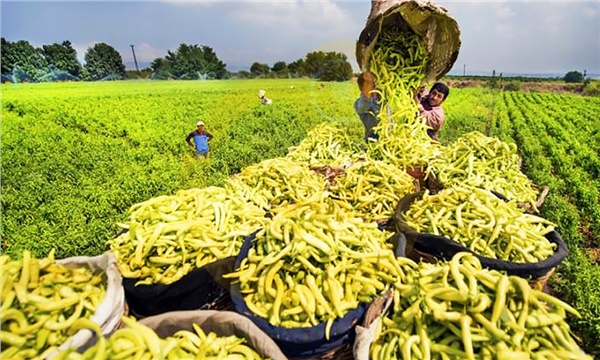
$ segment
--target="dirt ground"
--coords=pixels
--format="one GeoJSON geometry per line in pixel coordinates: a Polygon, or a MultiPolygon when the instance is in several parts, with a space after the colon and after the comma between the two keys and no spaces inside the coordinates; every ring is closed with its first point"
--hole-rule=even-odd
{"type": "MultiPolygon", "coordinates": [[[[530,92],[530,91],[543,92],[566,93],[570,92],[573,93],[581,93],[582,89],[582,84],[568,84],[558,81],[547,81],[531,82],[529,81],[525,82],[507,79],[502,83],[505,88],[509,83],[516,82],[518,85],[521,91],[530,92]]],[[[484,80],[457,80],[451,79],[449,80],[443,80],[452,88],[481,87],[479,88],[487,87],[487,82],[484,80]]]]}

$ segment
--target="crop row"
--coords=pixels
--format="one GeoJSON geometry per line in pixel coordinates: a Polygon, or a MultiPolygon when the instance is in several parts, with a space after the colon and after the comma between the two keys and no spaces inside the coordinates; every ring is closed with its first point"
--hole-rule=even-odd
{"type": "MultiPolygon", "coordinates": [[[[566,131],[555,121],[553,117],[542,111],[525,98],[525,94],[511,94],[517,105],[518,110],[523,114],[528,126],[535,132],[536,136],[544,147],[546,153],[551,158],[556,175],[564,180],[566,186],[555,189],[560,193],[571,198],[582,214],[589,219],[591,231],[595,233],[600,232],[600,183],[596,180],[600,165],[600,161],[597,154],[589,151],[589,148],[581,145],[577,137],[570,134],[566,131]]],[[[581,134],[583,141],[587,140],[586,134],[581,134]]]]}
{"type": "MultiPolygon", "coordinates": [[[[600,315],[600,298],[598,292],[600,288],[600,268],[596,265],[584,248],[590,241],[582,235],[589,221],[587,208],[579,208],[580,205],[593,205],[583,197],[583,191],[593,191],[586,183],[582,183],[580,179],[589,177],[581,168],[576,166],[564,150],[560,141],[549,136],[545,129],[545,122],[549,117],[548,113],[531,111],[535,104],[527,101],[525,95],[504,93],[502,98],[505,105],[496,107],[504,112],[495,114],[497,129],[502,129],[502,133],[512,133],[522,155],[527,174],[537,184],[550,186],[551,191],[542,209],[542,216],[558,224],[558,229],[569,248],[569,255],[559,270],[552,283],[562,299],[572,304],[583,314],[583,320],[571,320],[585,347],[596,354],[600,350],[593,340],[599,337],[598,319],[600,315]]],[[[598,232],[592,234],[592,239],[597,238],[598,232]]],[[[588,207],[597,212],[598,203],[595,208],[588,207]]],[[[553,115],[560,118],[560,113],[553,115]]]]}

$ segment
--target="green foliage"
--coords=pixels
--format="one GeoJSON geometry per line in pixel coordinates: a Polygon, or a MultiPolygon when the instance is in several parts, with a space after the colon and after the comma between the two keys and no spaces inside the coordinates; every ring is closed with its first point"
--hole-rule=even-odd
{"type": "Polygon", "coordinates": [[[11,81],[24,81],[35,82],[37,79],[46,74],[48,64],[41,49],[33,47],[28,41],[22,40],[15,42],[6,41],[4,38],[1,38],[1,67],[3,77],[11,78],[11,81]]]}
{"type": "Polygon", "coordinates": [[[175,52],[168,51],[165,58],[157,58],[151,63],[151,67],[155,73],[155,77],[159,79],[171,78],[180,79],[198,79],[202,78],[211,79],[224,79],[227,75],[226,65],[219,59],[214,51],[211,47],[207,46],[190,45],[181,43],[175,52]]]}
{"type": "Polygon", "coordinates": [[[578,71],[568,71],[563,78],[566,83],[577,83],[582,82],[584,77],[582,73],[578,71]]]}
{"type": "Polygon", "coordinates": [[[336,52],[331,52],[315,51],[307,54],[302,64],[301,69],[303,74],[311,78],[323,81],[348,81],[352,76],[352,68],[345,54],[336,52]]]}
{"type": "Polygon", "coordinates": [[[322,51],[314,51],[316,52],[311,52],[307,54],[304,60],[302,68],[302,72],[307,76],[311,78],[318,78],[321,69],[326,62],[327,61],[326,57],[326,53],[322,51]]]}
{"type": "Polygon", "coordinates": [[[510,81],[505,84],[504,83],[503,90],[506,91],[519,91],[521,88],[521,83],[518,81],[513,81],[515,80],[511,81],[510,81]]]}
{"type": "Polygon", "coordinates": [[[125,65],[124,65],[120,54],[111,46],[105,43],[97,43],[86,51],[84,59],[86,60],[82,74],[84,79],[93,81],[102,80],[115,80],[125,78],[125,65]]]}
{"type": "Polygon", "coordinates": [[[287,67],[290,74],[295,77],[299,77],[303,75],[302,68],[303,70],[304,65],[304,61],[303,59],[299,59],[295,61],[288,64],[287,67]]]}
{"type": "Polygon", "coordinates": [[[284,62],[286,61],[277,61],[273,66],[271,69],[271,71],[278,72],[278,73],[283,72],[287,72],[287,64],[284,62]]]}
{"type": "Polygon", "coordinates": [[[473,131],[478,131],[482,133],[487,134],[493,114],[491,110],[498,92],[487,89],[478,89],[474,88],[458,89],[452,88],[452,94],[442,105],[445,111],[446,117],[446,122],[443,128],[440,132],[440,140],[444,145],[453,142],[465,133],[473,131]]]}
{"type": "Polygon", "coordinates": [[[232,73],[231,76],[232,78],[237,79],[247,79],[252,77],[251,73],[248,71],[243,70],[236,73],[232,73]]]}
{"type": "Polygon", "coordinates": [[[352,78],[352,68],[345,54],[337,53],[330,53],[329,58],[323,66],[319,74],[319,80],[326,81],[346,81],[352,78]]]}
{"type": "Polygon", "coordinates": [[[501,72],[498,77],[495,72],[497,71],[493,70],[492,75],[487,81],[487,86],[492,89],[498,89],[502,87],[503,76],[501,72]]]}
{"type": "Polygon", "coordinates": [[[151,62],[150,68],[152,69],[152,79],[161,79],[163,80],[168,79],[172,79],[173,77],[172,73],[173,71],[170,63],[163,58],[157,58],[151,62]]]}
{"type": "Polygon", "coordinates": [[[582,94],[588,96],[600,96],[600,81],[590,81],[583,89],[582,94]]]}
{"type": "Polygon", "coordinates": [[[572,319],[570,323],[582,338],[584,349],[591,354],[600,355],[600,347],[594,339],[600,338],[600,310],[599,275],[598,267],[581,249],[584,245],[598,246],[598,242],[594,244],[587,243],[581,233],[581,229],[587,229],[590,239],[600,239],[599,233],[600,213],[597,177],[598,151],[593,148],[598,146],[591,132],[584,130],[590,124],[586,117],[589,112],[594,113],[600,104],[593,101],[584,101],[578,96],[564,96],[516,93],[503,93],[502,101],[505,105],[502,109],[506,116],[502,116],[503,125],[498,127],[513,135],[519,148],[528,176],[537,184],[550,186],[550,193],[542,209],[542,216],[556,223],[558,231],[569,248],[569,255],[562,265],[558,268],[559,274],[550,282],[560,298],[572,305],[584,316],[580,319],[572,319]]]}
{"type": "Polygon", "coordinates": [[[266,76],[270,71],[268,64],[258,63],[259,62],[255,62],[251,65],[250,69],[250,73],[255,77],[266,76]]]}
{"type": "Polygon", "coordinates": [[[64,71],[75,77],[79,77],[82,67],[78,60],[76,51],[72,46],[71,42],[67,40],[60,43],[56,43],[49,45],[43,45],[42,47],[44,55],[48,63],[53,66],[56,70],[64,71]]]}

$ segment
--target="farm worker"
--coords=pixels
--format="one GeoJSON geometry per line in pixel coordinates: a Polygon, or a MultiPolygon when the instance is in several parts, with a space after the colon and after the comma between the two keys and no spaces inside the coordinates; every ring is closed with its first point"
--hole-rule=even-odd
{"type": "Polygon", "coordinates": [[[426,131],[430,137],[435,140],[439,140],[438,138],[439,132],[445,121],[445,115],[441,104],[445,101],[449,94],[449,87],[445,84],[441,82],[435,82],[427,94],[422,87],[416,94],[415,100],[418,104],[418,108],[420,113],[426,120],[427,125],[431,128],[426,131]]]}
{"type": "Polygon", "coordinates": [[[373,75],[367,71],[357,77],[357,83],[360,90],[359,98],[354,102],[354,108],[362,122],[365,128],[365,139],[368,143],[369,140],[377,140],[379,136],[374,132],[374,128],[378,123],[377,115],[380,109],[380,96],[372,90],[375,90],[375,81],[373,75]]]}
{"type": "MultiPolygon", "coordinates": [[[[432,139],[437,140],[439,132],[444,123],[445,119],[444,111],[441,105],[445,100],[449,94],[449,90],[448,86],[440,82],[436,82],[432,87],[429,93],[424,93],[424,88],[418,89],[415,97],[415,101],[418,105],[419,114],[424,117],[427,124],[430,128],[427,132],[432,139]]],[[[374,77],[370,72],[366,71],[359,76],[357,80],[358,85],[361,92],[358,99],[355,102],[354,107],[365,127],[365,137],[367,141],[370,139],[377,139],[378,135],[374,133],[373,129],[378,123],[377,115],[380,110],[380,96],[372,90],[376,90],[374,77]]],[[[388,114],[391,112],[388,107],[388,114]]]]}
{"type": "Polygon", "coordinates": [[[191,146],[195,148],[197,156],[204,156],[205,158],[209,158],[209,145],[208,143],[212,140],[213,136],[211,133],[205,130],[205,125],[203,121],[197,121],[197,129],[189,133],[186,138],[186,142],[191,146]],[[193,139],[193,143],[189,140],[193,139]]]}
{"type": "Polygon", "coordinates": [[[266,91],[264,90],[259,90],[259,96],[258,94],[261,104],[266,105],[270,105],[272,102],[272,100],[266,97],[266,91]]]}

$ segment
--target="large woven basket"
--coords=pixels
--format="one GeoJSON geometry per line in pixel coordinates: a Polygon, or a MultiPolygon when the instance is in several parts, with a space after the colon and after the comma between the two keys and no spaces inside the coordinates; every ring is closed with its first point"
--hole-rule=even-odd
{"type": "MultiPolygon", "coordinates": [[[[415,246],[415,241],[416,237],[407,237],[406,250],[406,256],[412,260],[417,262],[421,261],[431,263],[436,263],[439,259],[433,255],[429,253],[422,251],[418,250],[415,246]]],[[[543,275],[539,277],[529,279],[529,283],[532,288],[548,292],[547,287],[547,282],[554,273],[557,267],[553,267],[547,272],[543,275]]]]}
{"type": "Polygon", "coordinates": [[[427,65],[426,75],[422,83],[427,83],[438,80],[451,69],[458,56],[461,43],[460,38],[460,31],[457,23],[444,7],[436,5],[433,1],[425,0],[373,0],[370,14],[356,44],[356,58],[361,71],[369,70],[371,56],[381,30],[388,26],[408,25],[413,31],[423,39],[430,55],[430,59],[427,65]]]}
{"type": "Polygon", "coordinates": [[[513,263],[485,257],[478,254],[451,239],[430,234],[422,234],[409,227],[402,218],[402,214],[409,208],[410,204],[422,196],[424,192],[420,192],[407,195],[399,201],[392,220],[388,226],[405,237],[405,256],[416,262],[422,261],[432,263],[442,260],[450,260],[455,253],[462,251],[472,252],[481,262],[483,266],[491,269],[504,271],[511,275],[515,275],[527,278],[531,286],[538,289],[545,289],[546,283],[558,266],[568,254],[567,248],[559,234],[555,231],[546,234],[546,238],[557,245],[557,251],[549,258],[536,264],[522,263],[513,263]]]}

